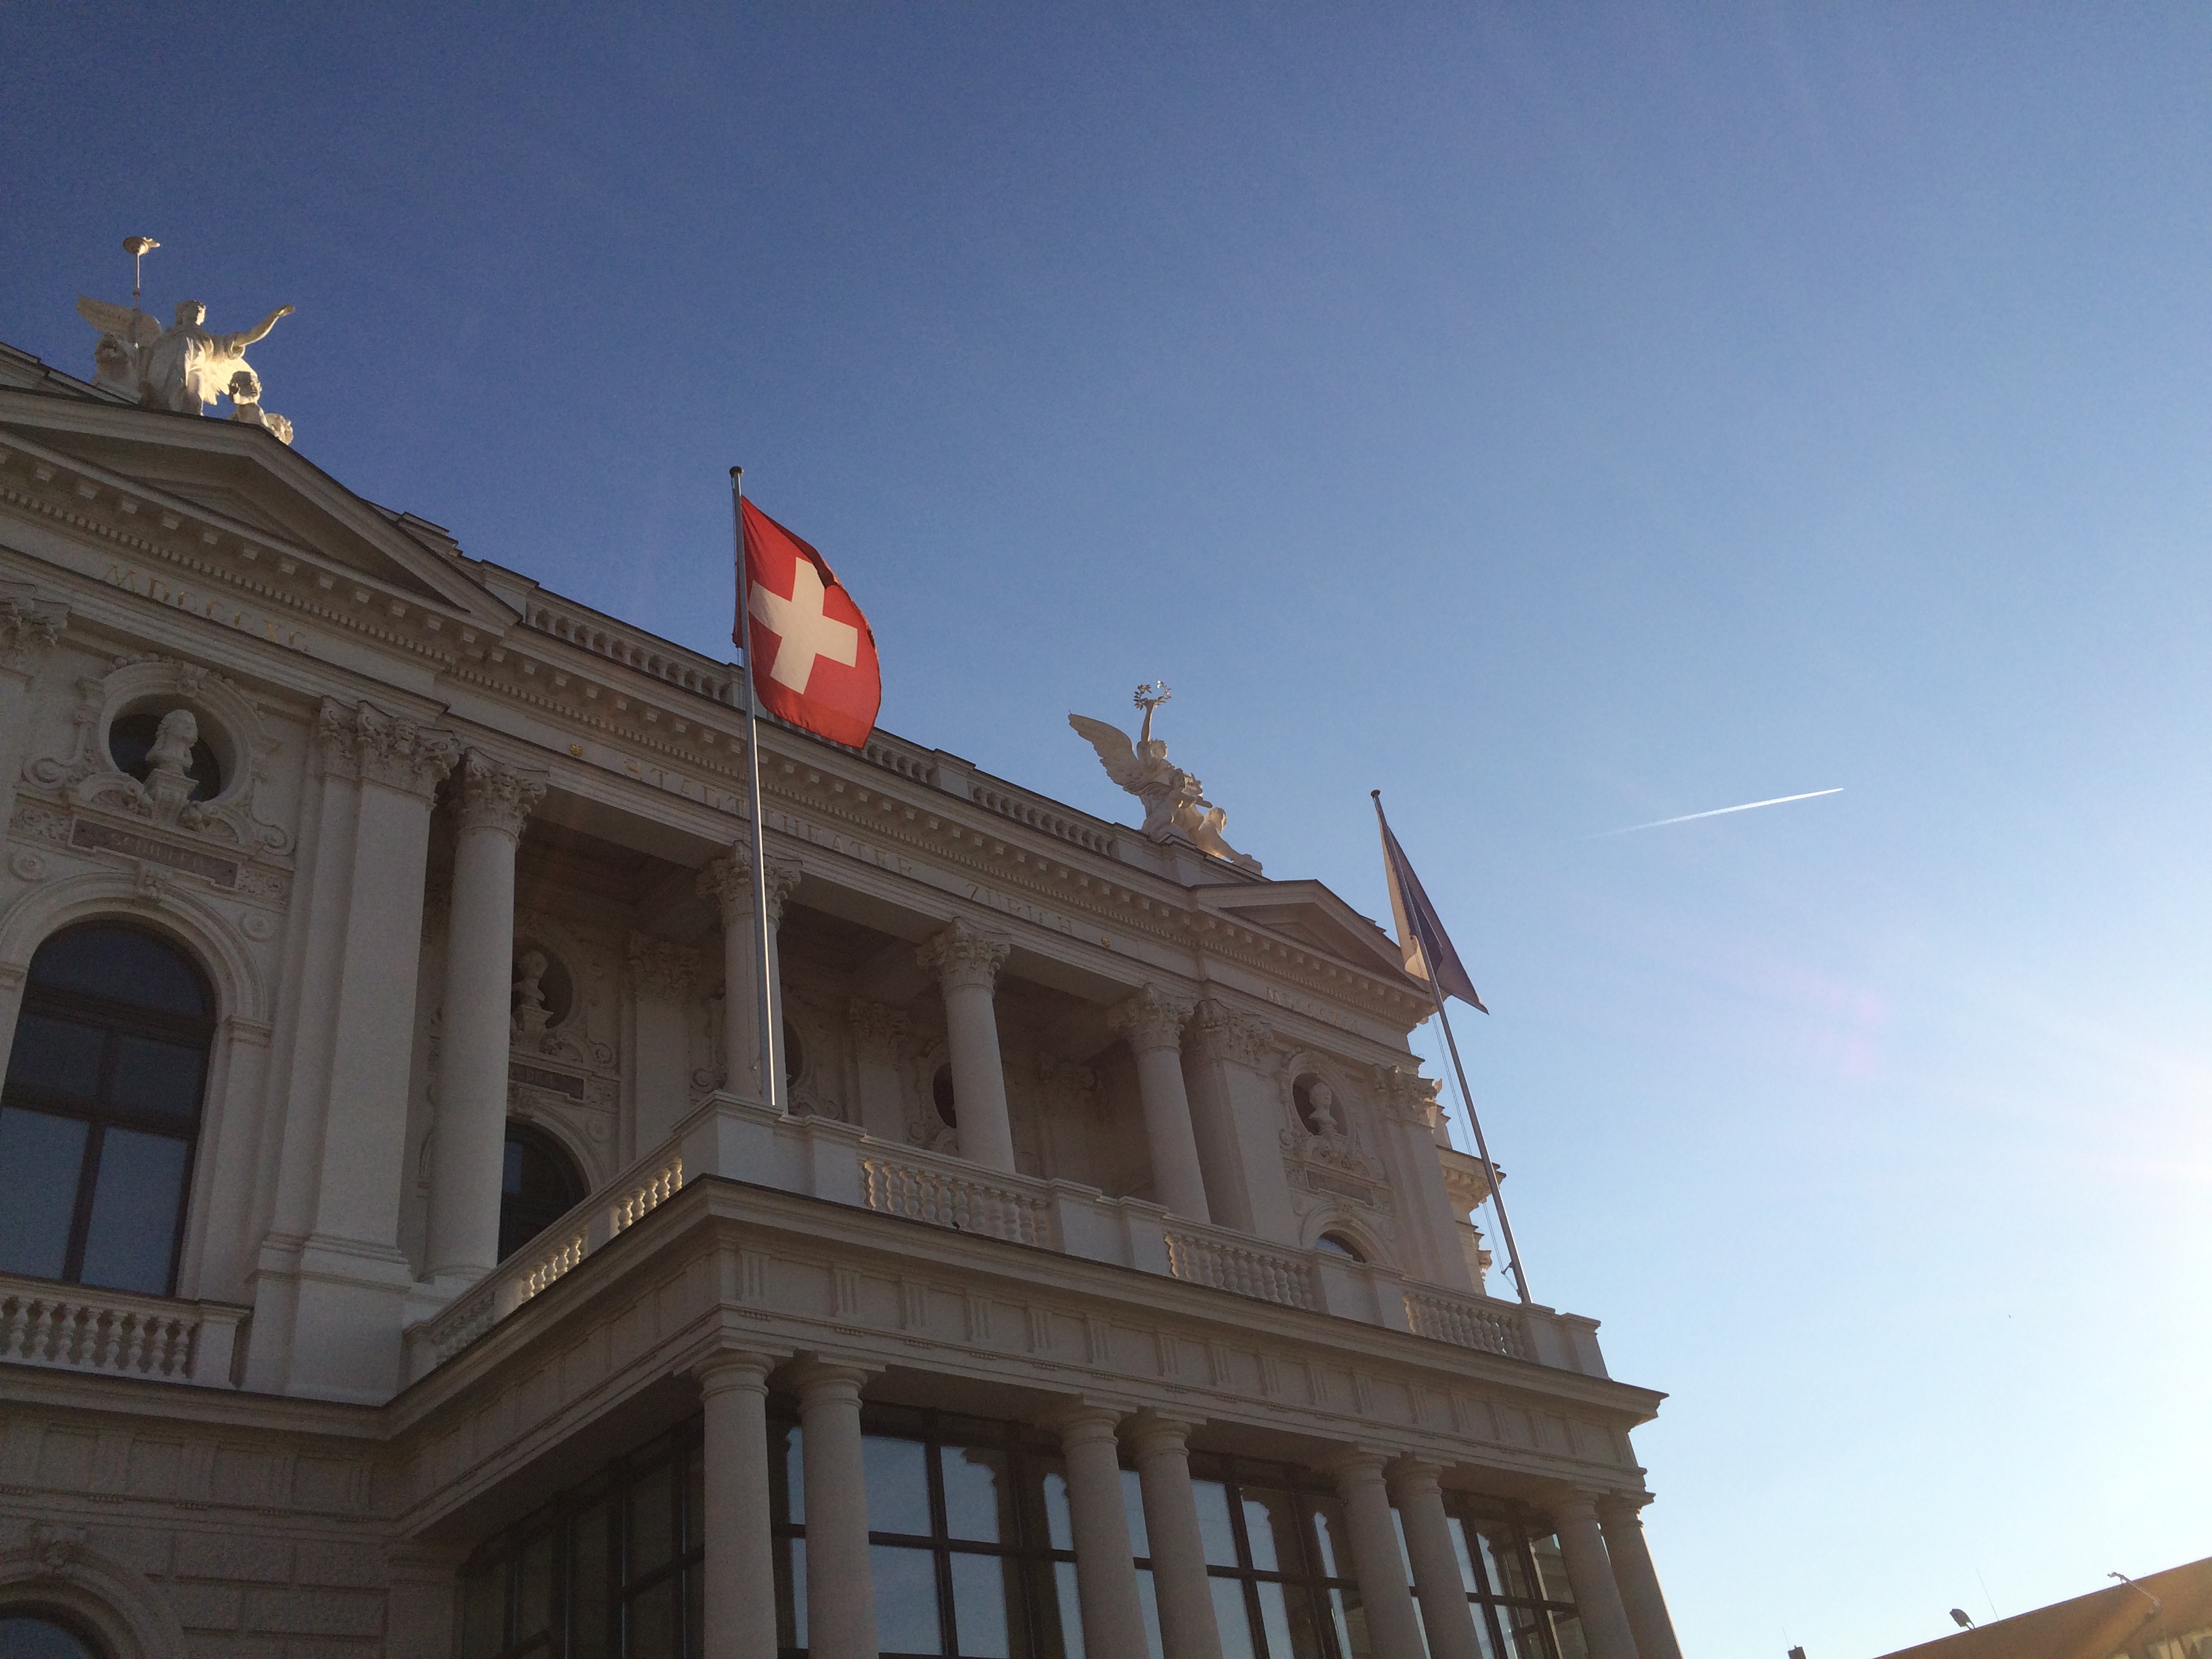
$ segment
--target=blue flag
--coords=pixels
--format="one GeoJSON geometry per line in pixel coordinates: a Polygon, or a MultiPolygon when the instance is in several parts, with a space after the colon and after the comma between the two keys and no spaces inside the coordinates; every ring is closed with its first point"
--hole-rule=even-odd
{"type": "Polygon", "coordinates": [[[1488,1012],[1383,814],[1378,790],[1373,793],[1381,834],[1390,901],[1404,965],[1409,974],[1431,985],[1439,997],[1456,996],[1481,1012],[1488,1012]]]}

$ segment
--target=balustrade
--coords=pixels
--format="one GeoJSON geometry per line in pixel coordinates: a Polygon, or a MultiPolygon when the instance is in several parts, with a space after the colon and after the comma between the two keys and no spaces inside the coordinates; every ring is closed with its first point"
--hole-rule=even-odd
{"type": "Polygon", "coordinates": [[[865,1201],[869,1208],[961,1231],[977,1233],[1014,1243],[1051,1248],[1054,1243],[1050,1206],[1041,1182],[1034,1193],[1019,1190],[1002,1176],[986,1177],[951,1164],[931,1167],[913,1160],[869,1155],[862,1158],[865,1201]]]}
{"type": "Polygon", "coordinates": [[[1520,1311],[1510,1304],[1488,1303],[1444,1292],[1408,1290],[1403,1293],[1409,1327],[1417,1335],[1462,1346],[1522,1358],[1531,1358],[1520,1311]]]}
{"type": "Polygon", "coordinates": [[[0,1278],[0,1359],[58,1368],[228,1388],[237,1328],[248,1310],[222,1304],[185,1302],[37,1281],[0,1278]]]}
{"type": "Polygon", "coordinates": [[[1260,1247],[1214,1231],[1205,1233],[1177,1227],[1166,1234],[1170,1273],[1180,1279],[1285,1306],[1313,1310],[1320,1308],[1310,1266],[1288,1253],[1260,1247]]]}

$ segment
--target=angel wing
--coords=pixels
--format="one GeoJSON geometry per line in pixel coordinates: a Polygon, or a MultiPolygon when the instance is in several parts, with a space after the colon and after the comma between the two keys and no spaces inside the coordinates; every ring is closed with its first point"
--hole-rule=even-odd
{"type": "Polygon", "coordinates": [[[1137,758],[1132,740],[1121,729],[1102,720],[1071,714],[1068,718],[1070,726],[1090,743],[1110,779],[1126,790],[1136,792],[1145,779],[1145,769],[1137,758]]]}
{"type": "Polygon", "coordinates": [[[142,349],[153,343],[163,333],[161,325],[141,310],[80,296],[76,305],[79,313],[88,324],[106,333],[112,334],[130,345],[142,349]]]}

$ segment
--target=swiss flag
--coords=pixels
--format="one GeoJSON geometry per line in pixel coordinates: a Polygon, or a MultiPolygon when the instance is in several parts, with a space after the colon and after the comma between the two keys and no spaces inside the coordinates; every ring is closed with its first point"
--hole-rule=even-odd
{"type": "Polygon", "coordinates": [[[876,645],[866,617],[814,548],[759,510],[750,500],[742,500],[741,511],[746,603],[733,630],[733,641],[750,653],[757,696],[765,709],[790,723],[849,747],[861,749],[872,732],[881,701],[881,677],[876,645]]]}

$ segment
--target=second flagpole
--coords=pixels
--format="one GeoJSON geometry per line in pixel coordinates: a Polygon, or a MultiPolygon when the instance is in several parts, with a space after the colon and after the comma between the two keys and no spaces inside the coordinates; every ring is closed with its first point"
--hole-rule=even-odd
{"type": "MultiPolygon", "coordinates": [[[[762,1101],[774,1109],[783,1109],[777,1054],[781,1043],[772,967],[774,957],[766,902],[763,816],[750,608],[750,581],[743,519],[742,466],[731,467],[737,583],[737,612],[745,701],[747,765],[751,835],[750,882],[753,904],[759,1039],[757,1043],[762,1101]]],[[[732,1074],[740,1061],[730,1055],[725,1063],[732,1074]]]]}

